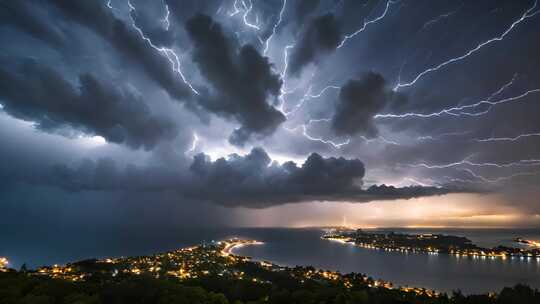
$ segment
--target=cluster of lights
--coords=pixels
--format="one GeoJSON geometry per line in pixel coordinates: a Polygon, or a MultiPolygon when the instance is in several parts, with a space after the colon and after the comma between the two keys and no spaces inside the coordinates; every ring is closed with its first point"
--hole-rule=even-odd
{"type": "MultiPolygon", "coordinates": [[[[223,241],[175,250],[170,252],[148,256],[124,258],[109,258],[95,261],[94,270],[88,270],[93,266],[86,266],[84,271],[80,270],[77,263],[64,266],[56,265],[41,268],[36,272],[30,272],[31,275],[46,276],[53,278],[74,281],[83,281],[92,276],[94,272],[103,275],[108,275],[112,278],[120,275],[129,276],[150,275],[155,277],[166,276],[173,277],[179,280],[188,280],[201,277],[216,275],[221,277],[225,276],[239,280],[247,280],[257,284],[273,284],[271,282],[243,271],[237,266],[247,262],[253,263],[268,271],[277,272],[285,272],[293,278],[297,279],[301,284],[310,280],[321,281],[351,289],[356,286],[374,288],[395,289],[391,282],[380,280],[375,280],[365,275],[352,273],[343,275],[336,271],[320,270],[309,267],[298,267],[292,268],[280,266],[265,261],[253,262],[247,257],[233,255],[232,250],[240,246],[263,244],[254,240],[231,239],[223,241]]],[[[425,295],[432,297],[439,296],[436,292],[422,288],[400,287],[398,289],[402,291],[425,295]]]]}
{"type": "Polygon", "coordinates": [[[8,259],[4,257],[0,257],[0,271],[4,271],[6,270],[9,263],[8,259]]]}
{"type": "MultiPolygon", "coordinates": [[[[322,237],[324,238],[322,239],[339,242],[345,244],[351,244],[366,249],[383,250],[387,252],[414,253],[426,253],[430,255],[437,255],[441,253],[444,253],[458,257],[464,256],[471,257],[475,259],[480,258],[484,259],[489,258],[491,259],[500,258],[504,259],[509,258],[517,258],[528,261],[531,259],[535,259],[540,262],[540,250],[536,249],[530,250],[526,250],[518,248],[494,248],[490,249],[480,248],[467,248],[443,250],[434,246],[420,246],[416,247],[410,246],[399,246],[395,245],[391,242],[385,243],[381,243],[376,241],[366,242],[357,241],[355,238],[343,235],[330,235],[322,237]]],[[[540,247],[540,242],[531,241],[527,241],[527,244],[537,247],[540,247]]],[[[412,236],[419,239],[424,238],[423,235],[412,236]]],[[[437,239],[437,235],[430,235],[429,237],[437,239]]]]}

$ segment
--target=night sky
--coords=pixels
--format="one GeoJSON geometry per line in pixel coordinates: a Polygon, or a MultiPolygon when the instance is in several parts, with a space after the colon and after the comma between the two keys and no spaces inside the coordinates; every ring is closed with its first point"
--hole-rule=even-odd
{"type": "Polygon", "coordinates": [[[536,0],[476,1],[397,0],[393,1],[320,0],[152,1],[135,0],[85,1],[7,1],[0,1],[0,183],[1,231],[9,234],[86,227],[119,228],[142,227],[150,231],[183,226],[304,226],[340,224],[344,221],[367,226],[540,226],[540,5],[536,0]]]}

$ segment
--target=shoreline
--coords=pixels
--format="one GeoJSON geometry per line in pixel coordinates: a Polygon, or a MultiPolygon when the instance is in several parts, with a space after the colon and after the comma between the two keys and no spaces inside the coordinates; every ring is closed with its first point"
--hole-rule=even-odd
{"type": "Polygon", "coordinates": [[[237,239],[239,240],[236,240],[231,243],[227,243],[223,249],[221,250],[221,254],[224,256],[235,255],[242,256],[235,253],[234,252],[235,249],[240,248],[245,246],[256,245],[262,245],[265,243],[260,241],[254,240],[243,240],[237,239]]]}

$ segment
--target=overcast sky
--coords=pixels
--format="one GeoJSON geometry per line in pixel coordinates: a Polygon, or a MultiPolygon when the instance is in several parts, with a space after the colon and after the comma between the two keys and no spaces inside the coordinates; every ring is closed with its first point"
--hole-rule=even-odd
{"type": "Polygon", "coordinates": [[[340,224],[346,214],[350,222],[360,225],[529,226],[540,225],[540,5],[534,0],[481,1],[351,0],[124,1],[124,0],[0,1],[0,206],[5,217],[0,224],[6,233],[27,229],[97,225],[105,227],[230,226],[295,226],[340,224]]]}

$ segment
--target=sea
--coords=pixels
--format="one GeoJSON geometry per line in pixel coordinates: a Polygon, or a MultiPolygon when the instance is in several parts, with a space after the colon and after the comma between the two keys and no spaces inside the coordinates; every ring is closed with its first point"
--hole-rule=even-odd
{"type": "MultiPolygon", "coordinates": [[[[136,232],[130,230],[98,233],[94,231],[82,232],[68,239],[50,233],[29,239],[22,239],[14,235],[0,237],[0,255],[9,258],[11,267],[18,268],[24,263],[30,269],[43,265],[62,264],[89,258],[96,258],[145,255],[233,237],[247,238],[262,241],[262,245],[243,246],[234,250],[236,254],[249,256],[255,260],[263,260],[286,266],[313,266],[317,268],[347,273],[352,272],[362,273],[377,279],[389,281],[398,286],[411,286],[427,288],[449,293],[455,290],[461,290],[464,294],[495,292],[504,287],[521,283],[540,289],[540,260],[533,258],[517,258],[499,259],[466,257],[441,254],[387,252],[383,250],[361,248],[350,244],[345,244],[320,239],[324,232],[324,228],[229,228],[201,229],[191,228],[189,229],[173,229],[157,233],[143,230],[136,232]]],[[[470,239],[476,244],[483,247],[491,247],[499,245],[518,246],[513,239],[519,237],[534,240],[540,240],[540,229],[448,229],[432,228],[428,229],[384,228],[376,231],[411,233],[438,233],[464,236],[470,239]]]]}

